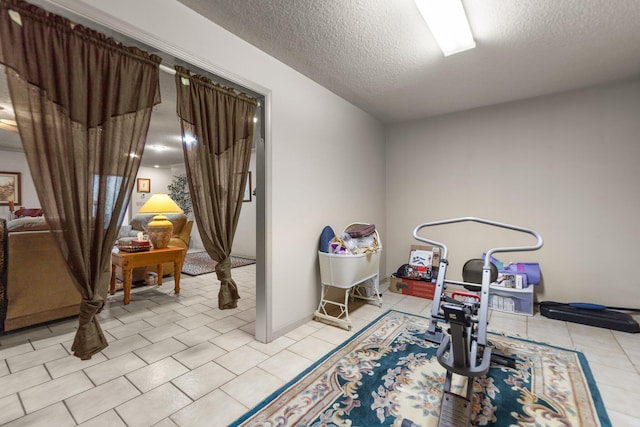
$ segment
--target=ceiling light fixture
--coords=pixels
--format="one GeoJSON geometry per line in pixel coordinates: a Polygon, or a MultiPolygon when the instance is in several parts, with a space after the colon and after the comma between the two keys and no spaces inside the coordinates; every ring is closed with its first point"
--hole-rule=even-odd
{"type": "Polygon", "coordinates": [[[11,132],[20,135],[16,126],[8,125],[0,121],[0,129],[3,130],[11,132]]]}
{"type": "Polygon", "coordinates": [[[0,123],[11,126],[17,127],[17,123],[15,120],[5,119],[0,119],[0,123]]]}
{"type": "Polygon", "coordinates": [[[192,135],[188,134],[185,134],[184,138],[182,139],[183,143],[189,146],[193,144],[197,143],[197,142],[196,138],[192,135]]]}
{"type": "Polygon", "coordinates": [[[476,45],[462,4],[462,0],[415,0],[419,10],[426,22],[445,56],[449,56],[464,51],[475,48],[476,45]]]}

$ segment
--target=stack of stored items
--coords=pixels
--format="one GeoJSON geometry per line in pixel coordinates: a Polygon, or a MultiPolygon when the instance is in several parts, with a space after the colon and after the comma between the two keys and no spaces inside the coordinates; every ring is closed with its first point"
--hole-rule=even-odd
{"type": "Polygon", "coordinates": [[[125,252],[137,252],[148,251],[151,249],[150,240],[132,240],[122,244],[118,245],[118,249],[125,252]]]}
{"type": "Polygon", "coordinates": [[[352,255],[376,252],[380,247],[379,237],[373,224],[353,224],[348,227],[339,235],[333,235],[326,248],[321,248],[321,252],[327,252],[332,254],[347,255],[352,255]]]}
{"type": "Polygon", "coordinates": [[[501,287],[517,289],[524,289],[531,285],[539,285],[541,278],[540,264],[531,262],[513,262],[506,266],[499,260],[493,257],[492,256],[491,262],[496,265],[498,272],[498,278],[493,285],[501,287]]]}
{"type": "Polygon", "coordinates": [[[348,304],[350,298],[358,298],[382,307],[382,301],[379,289],[379,267],[382,245],[379,234],[374,225],[365,223],[355,223],[346,227],[343,233],[337,237],[330,225],[324,228],[320,237],[319,259],[321,283],[321,296],[318,308],[314,313],[315,318],[329,321],[350,330],[352,325],[349,316],[348,304]],[[328,287],[333,287],[345,290],[343,302],[334,301],[327,296],[328,287]]]}
{"type": "Polygon", "coordinates": [[[489,306],[494,310],[518,314],[533,315],[534,295],[534,286],[540,283],[541,277],[540,268],[538,263],[526,262],[511,263],[506,266],[497,259],[492,258],[492,262],[498,267],[498,277],[496,281],[490,285],[490,293],[489,306]]]}
{"type": "Polygon", "coordinates": [[[437,276],[440,260],[440,247],[421,245],[411,245],[408,265],[404,263],[390,279],[390,291],[398,293],[432,299],[435,291],[435,280],[437,276]]]}

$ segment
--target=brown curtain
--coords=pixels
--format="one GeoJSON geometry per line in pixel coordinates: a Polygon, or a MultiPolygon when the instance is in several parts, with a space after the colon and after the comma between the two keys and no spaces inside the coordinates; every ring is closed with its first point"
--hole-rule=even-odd
{"type": "Polygon", "coordinates": [[[95,316],[105,304],[109,280],[111,252],[129,200],[143,149],[153,105],[160,102],[158,75],[160,58],[146,54],[135,48],[126,48],[105,36],[19,0],[0,0],[0,62],[5,63],[8,83],[22,141],[36,190],[47,220],[82,298],[78,328],[72,348],[74,355],[82,359],[88,359],[108,345],[95,316]]]}
{"type": "Polygon", "coordinates": [[[239,297],[237,287],[231,276],[230,253],[243,201],[244,191],[248,174],[253,138],[254,120],[257,104],[255,99],[216,84],[204,77],[192,75],[185,69],[176,65],[177,111],[181,123],[185,160],[190,193],[197,225],[205,248],[211,258],[217,261],[216,274],[221,283],[218,299],[219,309],[236,308],[239,297]]]}

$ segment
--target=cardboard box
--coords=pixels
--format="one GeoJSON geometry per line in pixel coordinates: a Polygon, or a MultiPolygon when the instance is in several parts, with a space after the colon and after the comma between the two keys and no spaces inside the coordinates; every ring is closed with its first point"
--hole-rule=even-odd
{"type": "Polygon", "coordinates": [[[439,268],[441,258],[440,253],[441,255],[441,248],[439,247],[432,247],[432,254],[433,252],[432,260],[432,264],[435,271],[437,271],[439,268]]]}
{"type": "Polygon", "coordinates": [[[405,295],[410,295],[428,299],[433,299],[435,291],[436,285],[435,283],[418,280],[394,277],[390,277],[390,292],[399,293],[405,295]]]}
{"type": "Polygon", "coordinates": [[[498,272],[497,280],[494,285],[506,288],[511,288],[520,289],[527,288],[528,284],[526,275],[517,273],[510,272],[510,271],[503,270],[498,272]]]}
{"type": "Polygon", "coordinates": [[[429,280],[436,277],[438,272],[440,260],[440,248],[426,245],[412,245],[410,248],[409,262],[408,263],[411,268],[411,277],[417,279],[425,279],[429,280]]]}
{"type": "Polygon", "coordinates": [[[433,253],[431,249],[419,249],[412,247],[410,253],[409,265],[413,267],[432,267],[432,261],[433,253]]]}

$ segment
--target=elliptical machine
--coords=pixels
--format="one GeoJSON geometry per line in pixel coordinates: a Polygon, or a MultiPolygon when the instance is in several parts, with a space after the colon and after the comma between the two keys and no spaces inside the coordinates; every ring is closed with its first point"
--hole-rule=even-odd
{"type": "Polygon", "coordinates": [[[542,248],[543,240],[539,233],[531,229],[521,227],[475,217],[458,218],[424,223],[415,228],[413,235],[416,240],[442,249],[429,326],[425,334],[425,339],[439,345],[437,352],[437,361],[447,370],[444,386],[438,427],[457,427],[470,426],[474,379],[486,375],[492,362],[508,366],[515,366],[515,361],[512,357],[500,354],[490,348],[487,343],[487,332],[490,284],[496,281],[498,273],[496,266],[490,261],[493,254],[501,252],[533,251],[542,248]],[[462,222],[475,222],[534,235],[537,244],[529,246],[500,247],[489,249],[482,260],[474,260],[466,263],[463,272],[463,279],[471,281],[455,281],[445,279],[448,262],[448,249],[445,244],[419,236],[418,232],[424,228],[462,222]],[[451,392],[453,373],[467,378],[466,397],[451,392]],[[445,294],[447,284],[460,285],[478,292],[453,292],[450,297],[445,294]],[[442,320],[448,324],[448,334],[444,333],[441,324],[442,320]],[[482,280],[473,280],[474,277],[482,280]]]}

